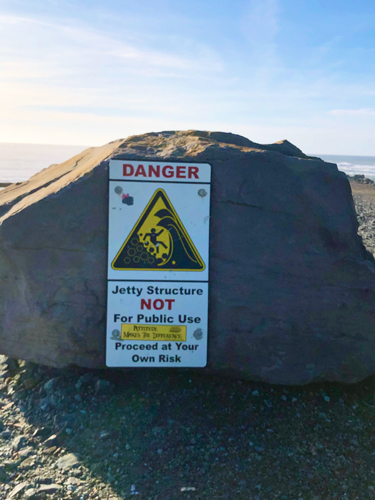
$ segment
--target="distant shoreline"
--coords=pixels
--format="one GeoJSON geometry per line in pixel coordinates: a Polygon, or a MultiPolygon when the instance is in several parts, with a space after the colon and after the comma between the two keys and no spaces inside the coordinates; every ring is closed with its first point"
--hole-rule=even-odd
{"type": "MultiPolygon", "coordinates": [[[[368,178],[364,175],[358,174],[354,175],[346,174],[349,180],[356,181],[357,183],[366,184],[374,184],[374,181],[368,178]]],[[[15,183],[7,182],[0,182],[0,189],[3,188],[10,186],[12,184],[19,184],[23,181],[19,182],[13,182],[15,183]]]]}

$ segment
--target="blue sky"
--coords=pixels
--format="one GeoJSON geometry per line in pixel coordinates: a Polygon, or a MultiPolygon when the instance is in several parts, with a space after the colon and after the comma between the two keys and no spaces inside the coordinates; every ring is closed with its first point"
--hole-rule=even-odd
{"type": "Polygon", "coordinates": [[[99,145],[121,137],[150,131],[194,129],[221,130],[242,134],[257,142],[268,143],[286,138],[308,153],[375,155],[375,2],[371,0],[351,1],[290,0],[142,1],[110,1],[0,0],[0,142],[99,145]]]}

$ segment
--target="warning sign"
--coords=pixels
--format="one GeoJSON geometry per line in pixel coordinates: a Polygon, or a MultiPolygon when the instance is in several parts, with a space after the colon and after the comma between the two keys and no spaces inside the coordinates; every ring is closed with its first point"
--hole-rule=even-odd
{"type": "Polygon", "coordinates": [[[205,367],[207,360],[209,239],[210,203],[210,165],[120,160],[111,160],[109,172],[108,293],[107,322],[107,367],[205,367]]]}
{"type": "Polygon", "coordinates": [[[178,271],[201,271],[205,270],[205,265],[189,236],[180,219],[163,189],[157,189],[134,227],[130,233],[113,261],[112,266],[113,270],[157,270],[172,269],[178,271]]]}

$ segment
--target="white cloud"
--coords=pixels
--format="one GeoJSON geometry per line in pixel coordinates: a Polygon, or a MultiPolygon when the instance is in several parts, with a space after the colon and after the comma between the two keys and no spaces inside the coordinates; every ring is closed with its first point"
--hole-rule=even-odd
{"type": "MultiPolygon", "coordinates": [[[[100,30],[76,21],[4,15],[0,16],[0,136],[2,141],[98,145],[124,136],[151,131],[189,128],[223,130],[244,134],[254,141],[266,143],[286,138],[306,151],[339,153],[346,147],[348,153],[371,154],[375,126],[369,126],[375,109],[368,106],[375,94],[372,84],[340,82],[334,73],[324,70],[321,64],[311,64],[303,72],[299,66],[288,65],[278,44],[278,33],[282,30],[280,0],[248,1],[242,20],[242,33],[246,39],[240,47],[233,44],[233,50],[239,50],[234,62],[225,54],[217,52],[215,41],[203,43],[188,36],[164,35],[160,30],[148,37],[134,31],[131,24],[123,22],[123,29],[100,30]],[[367,128],[360,125],[366,119],[367,128]],[[357,145],[354,150],[353,136],[357,145]]],[[[331,49],[328,43],[316,51],[323,55],[331,49]]]]}
{"type": "Polygon", "coordinates": [[[222,64],[219,56],[207,47],[197,44],[188,51],[184,51],[184,43],[179,47],[173,47],[170,52],[135,45],[123,39],[125,34],[102,32],[74,24],[70,25],[66,22],[59,24],[38,19],[1,15],[0,20],[0,60],[3,65],[3,78],[25,77],[30,78],[41,76],[51,77],[74,74],[95,73],[102,67],[117,74],[123,69],[127,75],[135,74],[162,77],[187,77],[193,72],[221,72],[222,64]],[[23,75],[21,69],[26,69],[23,75]]]}
{"type": "MultiPolygon", "coordinates": [[[[188,39],[167,50],[159,50],[140,43],[136,45],[120,34],[103,32],[65,22],[57,23],[38,19],[3,15],[0,19],[0,109],[1,116],[0,133],[2,141],[51,143],[92,144],[161,126],[169,121],[183,128],[182,120],[204,112],[207,89],[201,88],[216,75],[219,79],[222,69],[222,59],[206,45],[188,39]],[[201,90],[198,97],[196,89],[200,86],[201,90]]],[[[131,29],[127,28],[124,32],[132,39],[131,29]]]]}

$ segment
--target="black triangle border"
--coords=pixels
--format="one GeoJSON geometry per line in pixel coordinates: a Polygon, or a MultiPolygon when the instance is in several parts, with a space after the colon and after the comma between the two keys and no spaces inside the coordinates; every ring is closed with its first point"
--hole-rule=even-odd
{"type": "Polygon", "coordinates": [[[135,228],[139,225],[143,218],[147,216],[147,212],[157,195],[160,193],[162,197],[164,196],[170,205],[176,218],[177,218],[183,229],[185,233],[186,238],[197,259],[197,261],[201,263],[202,267],[201,269],[177,269],[171,268],[172,271],[177,272],[203,272],[206,268],[206,266],[198,251],[195,246],[182,222],[169,198],[164,190],[159,187],[154,193],[150,200],[130,232],[128,236],[113,260],[111,264],[111,268],[115,271],[143,271],[141,272],[150,271],[148,272],[158,271],[158,272],[162,271],[166,272],[170,269],[165,268],[161,269],[139,268],[115,268],[114,265],[126,245],[131,238],[134,232],[135,228]]]}

